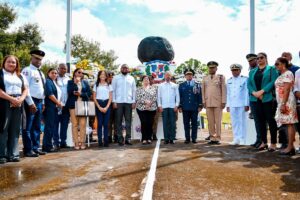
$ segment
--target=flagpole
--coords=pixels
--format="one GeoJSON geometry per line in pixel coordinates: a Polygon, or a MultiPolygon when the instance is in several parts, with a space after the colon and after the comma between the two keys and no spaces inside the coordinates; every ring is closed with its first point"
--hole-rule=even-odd
{"type": "Polygon", "coordinates": [[[255,53],[255,0],[250,0],[250,53],[255,53]]]}
{"type": "Polygon", "coordinates": [[[71,32],[72,16],[72,0],[67,0],[67,22],[66,45],[66,62],[68,70],[68,73],[72,72],[71,71],[70,67],[71,61],[71,32]]]}

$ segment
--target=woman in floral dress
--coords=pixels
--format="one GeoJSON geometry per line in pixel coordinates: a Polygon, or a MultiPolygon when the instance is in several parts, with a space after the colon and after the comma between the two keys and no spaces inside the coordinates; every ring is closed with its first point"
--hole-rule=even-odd
{"type": "Polygon", "coordinates": [[[294,145],[295,137],[295,129],[294,124],[298,122],[296,110],[296,101],[295,97],[293,93],[294,77],[292,73],[288,69],[290,65],[287,59],[283,57],[279,57],[276,61],[275,65],[281,74],[275,82],[276,92],[276,98],[278,105],[275,118],[278,126],[279,127],[285,124],[288,128],[288,144],[287,148],[283,150],[280,154],[283,155],[295,155],[295,149],[294,145]]]}

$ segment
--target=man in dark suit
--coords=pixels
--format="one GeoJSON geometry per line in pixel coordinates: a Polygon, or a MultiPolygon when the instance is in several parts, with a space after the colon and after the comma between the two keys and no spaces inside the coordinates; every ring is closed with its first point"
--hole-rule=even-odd
{"type": "Polygon", "coordinates": [[[202,97],[201,88],[200,84],[193,80],[193,77],[195,73],[192,69],[186,69],[184,72],[186,80],[186,81],[180,84],[179,87],[180,102],[179,107],[179,112],[183,112],[183,120],[185,132],[185,138],[186,138],[185,142],[186,144],[190,143],[190,139],[192,138],[192,143],[197,143],[196,138],[197,140],[197,129],[198,127],[197,122],[198,114],[202,109],[203,108],[202,103],[202,97]],[[192,134],[190,134],[190,122],[192,125],[192,134]]]}

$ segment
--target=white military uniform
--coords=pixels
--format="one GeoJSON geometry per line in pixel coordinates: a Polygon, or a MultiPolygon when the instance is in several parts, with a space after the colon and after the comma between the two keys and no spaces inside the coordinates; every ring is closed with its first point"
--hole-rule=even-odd
{"type": "Polygon", "coordinates": [[[247,87],[247,77],[241,75],[237,77],[231,77],[227,82],[227,106],[225,106],[230,108],[230,112],[233,132],[234,140],[233,139],[233,144],[245,144],[246,136],[247,135],[246,131],[246,115],[245,106],[249,106],[249,95],[247,87]]]}
{"type": "Polygon", "coordinates": [[[30,105],[33,103],[32,99],[31,97],[42,100],[43,99],[45,98],[44,92],[44,88],[43,81],[44,81],[45,84],[46,80],[44,75],[41,71],[41,74],[39,72],[37,68],[31,64],[27,67],[22,70],[22,73],[27,80],[29,85],[29,91],[30,95],[27,95],[26,100],[27,104],[30,105]],[[41,78],[41,75],[42,75],[43,80],[41,78]]]}

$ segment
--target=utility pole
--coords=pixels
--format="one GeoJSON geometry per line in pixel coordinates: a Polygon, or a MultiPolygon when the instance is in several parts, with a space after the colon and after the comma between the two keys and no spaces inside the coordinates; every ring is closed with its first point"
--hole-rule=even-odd
{"type": "Polygon", "coordinates": [[[71,71],[70,64],[71,66],[71,32],[72,16],[72,0],[67,0],[67,21],[66,44],[66,61],[68,73],[72,72],[71,71]]]}
{"type": "Polygon", "coordinates": [[[250,0],[250,53],[255,53],[255,0],[250,0]]]}

